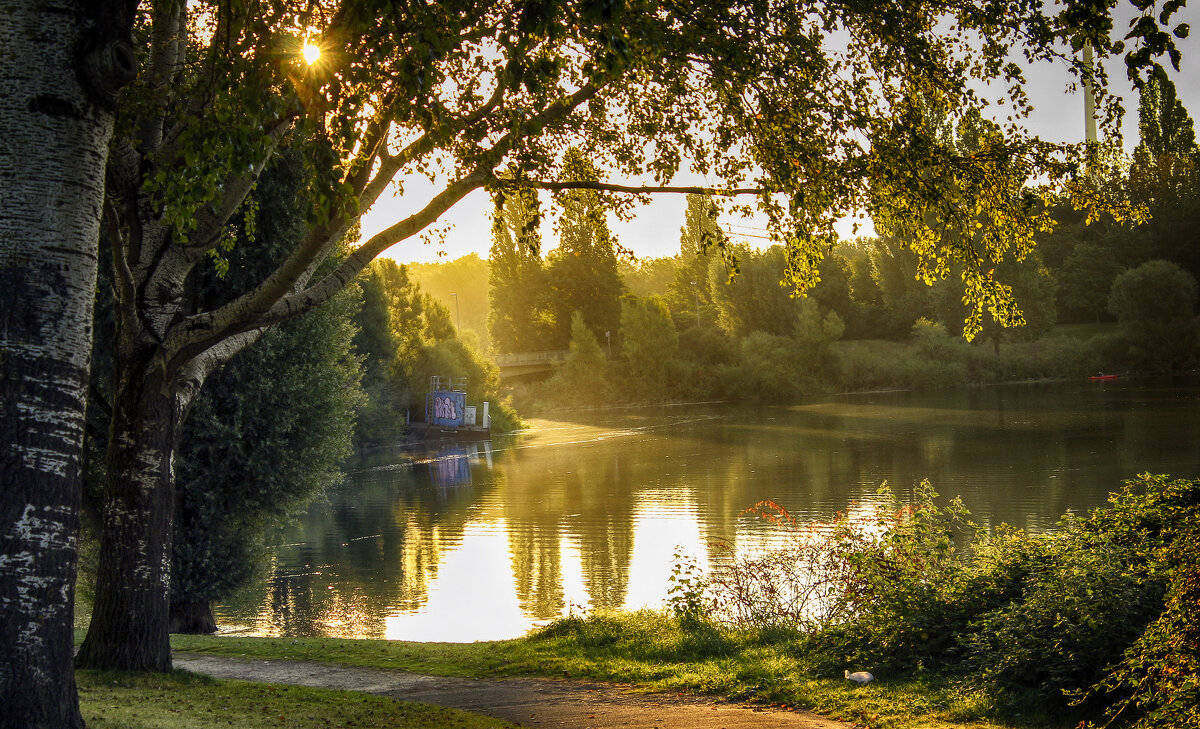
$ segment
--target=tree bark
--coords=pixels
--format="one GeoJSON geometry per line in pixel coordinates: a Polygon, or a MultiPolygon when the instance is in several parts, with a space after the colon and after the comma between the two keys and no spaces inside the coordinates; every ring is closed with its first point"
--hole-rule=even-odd
{"type": "Polygon", "coordinates": [[[93,669],[166,672],[172,670],[168,633],[170,566],[174,488],[173,455],[180,414],[170,388],[159,380],[152,351],[122,357],[118,346],[116,392],[106,457],[106,491],[101,517],[100,550],[92,618],[87,634],[75,660],[78,666],[93,669]]]}
{"type": "Polygon", "coordinates": [[[106,41],[82,3],[72,0],[0,0],[0,453],[0,708],[0,727],[82,727],[72,664],[81,457],[97,259],[97,239],[104,192],[104,173],[113,119],[108,101],[128,78],[130,55],[116,54],[120,73],[113,77],[111,67],[88,69],[91,53],[106,41]],[[104,81],[102,91],[90,86],[104,81]]]}

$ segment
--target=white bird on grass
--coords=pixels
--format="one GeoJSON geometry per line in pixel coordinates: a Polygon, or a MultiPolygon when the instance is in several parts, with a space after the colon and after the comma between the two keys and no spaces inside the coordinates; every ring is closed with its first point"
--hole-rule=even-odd
{"type": "Polygon", "coordinates": [[[851,672],[845,669],[844,674],[845,678],[856,683],[864,685],[873,681],[875,677],[869,672],[863,671],[851,672]]]}

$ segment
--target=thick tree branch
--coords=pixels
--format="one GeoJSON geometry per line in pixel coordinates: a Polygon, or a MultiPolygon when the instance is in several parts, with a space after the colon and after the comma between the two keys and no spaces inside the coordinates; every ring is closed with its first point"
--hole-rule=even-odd
{"type": "Polygon", "coordinates": [[[520,140],[528,136],[541,134],[546,128],[564,119],[580,106],[596,96],[607,83],[607,78],[587,84],[568,96],[561,98],[517,128],[508,132],[490,149],[480,155],[471,173],[450,184],[421,210],[374,236],[355,251],[327,276],[314,286],[303,288],[319,263],[325,258],[347,229],[346,217],[335,213],[327,224],[315,227],[285,262],[255,289],[218,309],[188,317],[172,327],[163,343],[169,370],[176,370],[226,338],[303,313],[327,300],[347,285],[375,257],[391,246],[414,235],[432,223],[470,192],[494,180],[493,170],[520,140]]]}
{"type": "Polygon", "coordinates": [[[505,187],[543,189],[554,191],[573,189],[590,190],[631,194],[653,194],[657,193],[678,194],[696,194],[716,196],[735,196],[775,192],[767,188],[722,188],[698,186],[643,186],[625,185],[595,181],[544,181],[524,179],[508,179],[496,177],[488,184],[505,187]]]}
{"type": "Polygon", "coordinates": [[[471,191],[497,180],[493,170],[521,138],[538,134],[548,126],[560,121],[581,105],[596,96],[604,86],[600,81],[582,87],[570,96],[560,99],[525,124],[502,137],[480,160],[471,174],[450,185],[419,212],[378,233],[357,249],[330,274],[316,285],[287,297],[272,308],[267,320],[274,322],[306,311],[322,303],[346,285],[374,258],[388,248],[414,235],[432,222],[471,191]]]}
{"type": "Polygon", "coordinates": [[[151,93],[153,113],[146,113],[138,124],[138,149],[144,157],[150,155],[160,146],[169,109],[169,95],[167,91],[183,66],[186,48],[186,16],[184,4],[175,0],[158,0],[154,5],[150,55],[147,70],[148,85],[151,93]]]}

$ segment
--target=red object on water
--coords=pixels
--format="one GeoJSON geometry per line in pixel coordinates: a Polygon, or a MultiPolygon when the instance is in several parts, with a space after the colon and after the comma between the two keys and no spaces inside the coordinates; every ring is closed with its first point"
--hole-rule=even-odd
{"type": "Polygon", "coordinates": [[[1116,380],[1119,376],[1115,374],[1102,375],[1089,376],[1089,380],[1094,381],[1101,381],[1116,380]]]}

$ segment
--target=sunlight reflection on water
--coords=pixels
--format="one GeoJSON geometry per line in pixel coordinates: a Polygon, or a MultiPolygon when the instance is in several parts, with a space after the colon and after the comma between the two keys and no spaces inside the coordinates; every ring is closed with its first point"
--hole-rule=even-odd
{"type": "Polygon", "coordinates": [[[1182,384],[1146,382],[1099,388],[1072,384],[1024,385],[935,394],[891,393],[844,397],[795,407],[729,406],[659,408],[592,414],[588,422],[535,421],[530,431],[484,444],[461,444],[423,453],[386,452],[360,465],[349,480],[310,510],[302,525],[281,537],[266,579],[215,609],[223,631],[280,636],[382,637],[408,640],[471,641],[514,637],[555,617],[599,608],[628,609],[662,605],[677,548],[711,570],[724,542],[745,555],[780,545],[783,533],[745,510],[763,499],[774,499],[802,521],[828,521],[840,509],[866,515],[875,507],[879,483],[887,479],[900,499],[909,498],[917,481],[927,477],[945,497],[960,495],[985,529],[1004,522],[1035,531],[1049,529],[1067,508],[1080,511],[1103,503],[1109,490],[1140,470],[1195,475],[1200,467],[1200,388],[1193,379],[1182,384]]]}

